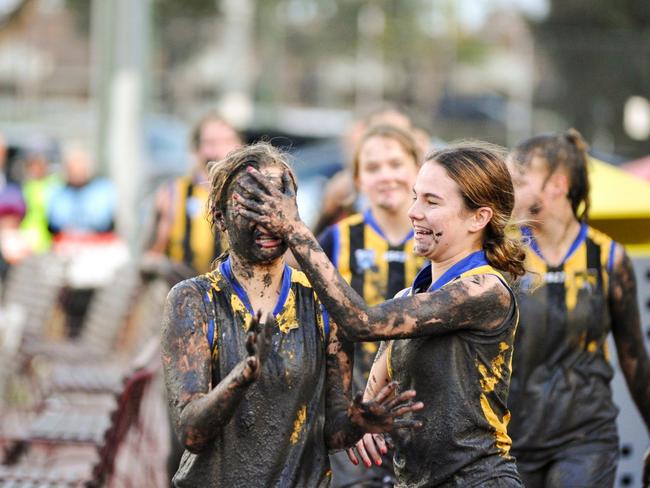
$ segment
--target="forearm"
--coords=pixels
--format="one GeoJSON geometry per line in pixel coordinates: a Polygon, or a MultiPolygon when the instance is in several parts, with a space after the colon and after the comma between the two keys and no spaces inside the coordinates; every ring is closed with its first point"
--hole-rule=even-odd
{"type": "Polygon", "coordinates": [[[213,389],[208,393],[192,400],[183,408],[179,416],[178,431],[181,443],[191,452],[201,451],[221,430],[230,420],[245,394],[250,383],[244,381],[242,373],[245,362],[241,362],[213,389]]]}
{"type": "Polygon", "coordinates": [[[310,281],[331,317],[339,324],[344,337],[350,341],[366,340],[370,334],[371,326],[371,311],[363,299],[340,275],[305,224],[298,221],[294,227],[294,232],[289,233],[288,244],[301,268],[308,276],[310,281]]]}
{"type": "Polygon", "coordinates": [[[324,435],[327,447],[331,450],[338,450],[353,445],[362,435],[361,430],[351,422],[348,408],[351,402],[352,374],[354,363],[354,349],[351,343],[340,340],[340,327],[332,320],[331,325],[330,338],[326,358],[326,377],[327,381],[326,412],[324,435]]]}

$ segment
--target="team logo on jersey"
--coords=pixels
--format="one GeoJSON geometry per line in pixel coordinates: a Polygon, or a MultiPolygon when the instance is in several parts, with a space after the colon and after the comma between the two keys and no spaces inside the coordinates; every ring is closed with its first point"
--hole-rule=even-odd
{"type": "Polygon", "coordinates": [[[569,274],[564,271],[554,271],[546,272],[543,276],[544,282],[548,284],[562,284],[569,285],[568,280],[570,280],[572,285],[577,289],[585,289],[589,291],[596,287],[598,280],[598,270],[596,269],[588,268],[590,269],[577,271],[569,274]]]}
{"type": "Polygon", "coordinates": [[[389,250],[384,253],[384,258],[386,262],[392,262],[405,263],[407,257],[405,251],[395,250],[389,250]]]}
{"type": "Polygon", "coordinates": [[[375,251],[372,249],[358,249],[354,252],[357,266],[361,271],[365,271],[370,269],[374,266],[375,260],[375,251]]]}

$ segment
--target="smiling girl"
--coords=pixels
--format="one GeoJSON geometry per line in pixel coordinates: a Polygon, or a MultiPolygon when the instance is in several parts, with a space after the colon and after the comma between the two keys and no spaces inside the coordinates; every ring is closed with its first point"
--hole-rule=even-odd
{"type": "MultiPolygon", "coordinates": [[[[374,306],[368,306],[337,272],[298,215],[291,192],[282,193],[272,186],[254,169],[249,169],[249,177],[241,179],[234,197],[241,206],[240,214],[276,233],[286,236],[289,246],[332,317],[341,325],[341,333],[351,340],[394,340],[382,344],[370,374],[365,397],[370,397],[394,378],[411,387],[416,387],[425,406],[421,414],[425,424],[422,430],[409,434],[396,434],[394,462],[398,486],[493,487],[521,487],[514,459],[509,453],[511,442],[506,430],[510,415],[506,406],[511,370],[510,365],[518,316],[518,310],[513,294],[500,271],[506,271],[516,277],[523,274],[524,253],[519,243],[506,236],[505,229],[515,203],[511,179],[500,152],[484,144],[462,144],[429,155],[416,178],[409,215],[415,232],[415,252],[431,261],[399,297],[374,306]]],[[[356,448],[362,457],[386,451],[379,436],[366,435],[356,448]]]]}

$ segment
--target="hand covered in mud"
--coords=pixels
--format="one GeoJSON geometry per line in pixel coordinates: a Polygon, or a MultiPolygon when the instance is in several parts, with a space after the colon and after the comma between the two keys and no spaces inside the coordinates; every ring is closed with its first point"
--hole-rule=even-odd
{"type": "Polygon", "coordinates": [[[352,424],[365,433],[376,433],[387,432],[401,428],[419,428],[423,424],[418,420],[400,418],[405,415],[422,409],[424,405],[420,402],[411,402],[417,393],[413,389],[397,394],[398,383],[393,381],[380,390],[376,396],[368,401],[362,402],[362,393],[358,393],[348,408],[348,415],[352,424]]]}
{"type": "Polygon", "coordinates": [[[259,312],[252,318],[249,327],[246,342],[246,348],[249,356],[243,361],[244,365],[241,375],[242,384],[250,384],[259,378],[263,366],[271,348],[273,332],[277,325],[275,319],[272,314],[268,314],[265,323],[261,323],[261,312],[259,312]]]}
{"type": "Polygon", "coordinates": [[[291,234],[296,223],[300,222],[297,206],[294,184],[288,172],[284,171],[282,177],[282,191],[274,186],[256,169],[249,167],[246,175],[239,179],[233,197],[237,211],[240,215],[260,225],[270,232],[280,236],[286,236],[291,234]]]}

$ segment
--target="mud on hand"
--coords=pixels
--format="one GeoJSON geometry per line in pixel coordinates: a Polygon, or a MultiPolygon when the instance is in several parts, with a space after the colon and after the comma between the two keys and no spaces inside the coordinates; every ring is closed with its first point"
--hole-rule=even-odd
{"type": "Polygon", "coordinates": [[[246,341],[246,349],[249,356],[245,359],[246,364],[242,374],[242,379],[244,383],[251,383],[259,378],[263,366],[268,356],[272,346],[272,341],[273,331],[277,328],[277,324],[272,314],[268,314],[265,322],[261,323],[261,311],[258,311],[249,323],[246,341]]]}
{"type": "Polygon", "coordinates": [[[422,402],[412,402],[416,395],[415,390],[408,390],[397,394],[398,382],[393,381],[380,390],[376,396],[366,402],[362,401],[361,393],[357,394],[348,408],[348,414],[351,422],[358,428],[364,432],[373,433],[389,432],[396,429],[406,428],[415,429],[422,427],[422,421],[410,418],[403,418],[407,414],[421,410],[424,406],[422,402]]]}
{"type": "Polygon", "coordinates": [[[270,184],[259,171],[253,168],[248,168],[247,173],[238,182],[233,197],[236,203],[236,211],[242,216],[262,226],[270,232],[282,236],[291,233],[294,223],[300,221],[293,184],[288,172],[285,170],[282,175],[283,185],[282,191],[270,184]]]}

